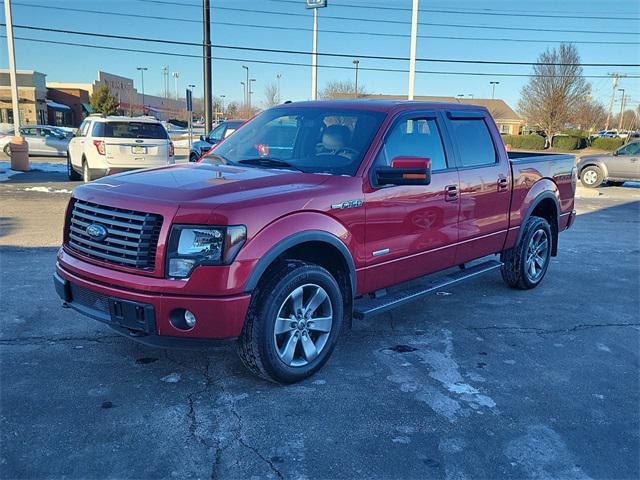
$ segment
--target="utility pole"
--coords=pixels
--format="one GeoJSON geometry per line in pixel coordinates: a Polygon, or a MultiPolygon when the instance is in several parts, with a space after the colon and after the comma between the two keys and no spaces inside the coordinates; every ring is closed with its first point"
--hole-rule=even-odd
{"type": "Polygon", "coordinates": [[[619,89],[617,90],[622,92],[621,103],[620,113],[619,117],[618,128],[619,133],[622,128],[624,111],[625,103],[625,89],[619,89]]]}
{"type": "Polygon", "coordinates": [[[137,67],[137,70],[141,72],[141,79],[142,99],[142,115],[145,115],[145,100],[144,79],[144,71],[148,70],[148,68],[146,67],[137,67]]]}
{"type": "Polygon", "coordinates": [[[210,17],[210,0],[203,0],[203,78],[205,121],[205,132],[207,133],[211,131],[213,122],[212,115],[212,78],[211,55],[210,17]]]}
{"type": "Polygon", "coordinates": [[[169,95],[168,82],[169,65],[162,65],[161,70],[163,78],[164,98],[167,99],[169,95]]]}
{"type": "Polygon", "coordinates": [[[605,130],[608,130],[610,122],[613,112],[613,105],[614,105],[616,89],[618,85],[619,79],[628,76],[623,74],[615,73],[609,73],[608,75],[612,77],[612,93],[610,101],[609,106],[606,123],[605,126],[605,130]]]}
{"type": "Polygon", "coordinates": [[[490,98],[494,99],[495,97],[495,91],[496,85],[497,85],[501,82],[497,81],[491,81],[489,82],[492,86],[492,97],[490,98]]]}
{"type": "Polygon", "coordinates": [[[281,100],[281,80],[282,76],[281,74],[277,74],[277,100],[278,104],[282,103],[281,100]]]}
{"type": "Polygon", "coordinates": [[[354,64],[355,68],[355,97],[357,100],[358,96],[358,76],[359,64],[359,60],[357,59],[355,59],[351,62],[354,64]]]}
{"type": "Polygon", "coordinates": [[[10,79],[13,116],[14,133],[15,137],[20,137],[20,120],[19,103],[15,55],[12,20],[11,4],[11,0],[4,0],[7,41],[10,79]]]}
{"type": "Polygon", "coordinates": [[[306,9],[313,9],[313,22],[312,45],[312,59],[311,84],[311,100],[317,100],[317,68],[318,64],[317,60],[318,32],[318,9],[327,7],[327,0],[306,0],[306,9]]]}
{"type": "Polygon", "coordinates": [[[414,100],[415,75],[416,54],[417,38],[418,14],[419,0],[413,0],[412,11],[411,29],[410,52],[409,75],[408,96],[408,100],[414,100]]]}

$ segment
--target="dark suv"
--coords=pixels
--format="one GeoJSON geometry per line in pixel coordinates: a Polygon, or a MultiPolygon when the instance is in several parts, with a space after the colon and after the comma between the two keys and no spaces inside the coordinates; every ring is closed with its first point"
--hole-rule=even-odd
{"type": "Polygon", "coordinates": [[[195,162],[201,158],[203,154],[209,151],[213,146],[229,136],[237,130],[246,120],[228,120],[220,123],[206,136],[201,136],[199,141],[193,143],[191,147],[189,158],[189,162],[195,162]]]}

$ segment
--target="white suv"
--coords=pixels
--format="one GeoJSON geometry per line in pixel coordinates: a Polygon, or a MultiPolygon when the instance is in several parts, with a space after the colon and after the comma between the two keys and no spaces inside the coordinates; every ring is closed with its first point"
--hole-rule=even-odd
{"type": "Polygon", "coordinates": [[[161,166],[175,163],[174,147],[164,126],[153,117],[137,117],[90,115],[81,124],[76,135],[69,143],[67,154],[67,172],[70,180],[83,180],[87,182],[103,176],[129,170],[161,166]]]}

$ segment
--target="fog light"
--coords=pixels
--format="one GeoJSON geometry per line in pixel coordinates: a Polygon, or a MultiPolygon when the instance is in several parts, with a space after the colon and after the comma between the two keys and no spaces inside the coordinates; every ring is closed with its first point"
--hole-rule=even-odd
{"type": "Polygon", "coordinates": [[[196,322],[196,318],[194,314],[190,311],[189,310],[185,310],[184,317],[185,322],[188,327],[191,328],[195,326],[196,322]]]}

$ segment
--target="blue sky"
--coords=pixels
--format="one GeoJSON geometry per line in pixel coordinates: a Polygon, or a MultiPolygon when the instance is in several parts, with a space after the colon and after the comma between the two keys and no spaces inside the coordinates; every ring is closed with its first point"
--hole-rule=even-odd
{"type": "MultiPolygon", "coordinates": [[[[576,43],[583,62],[616,63],[639,63],[640,2],[636,0],[564,0],[509,1],[487,0],[421,0],[420,22],[454,24],[459,26],[419,25],[418,35],[492,38],[492,41],[424,38],[418,40],[417,57],[479,60],[535,61],[540,52],[563,41],[636,42],[632,45],[576,43]],[[531,28],[592,30],[606,33],[581,33],[520,31],[519,27],[531,28]],[[542,18],[518,16],[525,13],[560,16],[579,16],[583,18],[542,18]],[[620,17],[620,20],[591,19],[587,16],[620,17]],[[477,26],[517,28],[513,30],[485,29],[477,26]],[[468,12],[505,13],[514,15],[484,15],[468,12]],[[537,42],[510,41],[506,39],[529,39],[537,42]],[[454,13],[437,12],[433,10],[450,10],[454,13]],[[616,32],[636,32],[630,35],[616,32]]],[[[173,0],[184,5],[171,5],[134,0],[110,0],[98,2],[75,0],[12,0],[14,23],[62,29],[193,42],[202,42],[200,0],[173,0]],[[170,17],[162,20],[47,9],[35,5],[96,10],[131,15],[144,15],[170,17]]],[[[180,92],[188,84],[196,84],[196,96],[202,95],[202,63],[200,59],[45,44],[16,40],[16,56],[18,69],[33,69],[46,73],[49,81],[91,82],[100,70],[133,78],[140,89],[137,66],[146,66],[145,87],[147,93],[162,93],[161,67],[166,64],[173,71],[180,72],[180,92]]],[[[380,55],[409,57],[409,37],[377,36],[323,32],[322,29],[409,35],[410,12],[346,7],[339,4],[409,8],[412,0],[329,0],[329,7],[320,11],[319,51],[354,55],[380,55]],[[326,16],[349,17],[345,20],[322,18],[326,16]]],[[[311,32],[228,25],[224,23],[311,28],[312,18],[303,1],[288,3],[281,0],[212,0],[212,44],[310,51],[311,32]],[[293,16],[259,13],[252,10],[302,14],[293,16]],[[250,11],[231,11],[224,8],[242,8],[250,11]]],[[[261,53],[214,48],[213,57],[232,57],[246,60],[242,62],[213,59],[214,94],[225,94],[227,102],[242,99],[243,64],[249,65],[255,82],[254,100],[263,101],[265,86],[282,74],[282,99],[308,99],[310,87],[310,67],[257,64],[256,60],[283,61],[309,63],[309,56],[272,53],[261,53]]],[[[515,107],[526,77],[469,76],[465,75],[417,74],[415,95],[445,95],[472,94],[477,98],[491,96],[490,80],[500,81],[495,94],[515,107]]],[[[16,29],[15,36],[196,55],[201,54],[201,48],[20,30],[16,29]]],[[[408,73],[360,71],[360,82],[371,93],[406,94],[408,73]]],[[[527,74],[532,70],[530,66],[488,65],[463,65],[418,62],[417,70],[527,74]]],[[[353,71],[319,68],[319,89],[332,80],[353,80],[353,71]]],[[[593,96],[607,104],[611,91],[611,79],[592,78],[593,96]]],[[[406,61],[361,59],[360,67],[409,69],[406,61]]],[[[623,79],[620,86],[626,89],[634,109],[640,100],[640,79],[623,79]]],[[[640,68],[585,67],[586,75],[602,75],[614,71],[639,75],[640,68]]],[[[320,64],[352,67],[351,58],[320,57],[320,64]]],[[[0,66],[7,67],[6,48],[3,44],[0,66]]]]}

